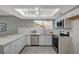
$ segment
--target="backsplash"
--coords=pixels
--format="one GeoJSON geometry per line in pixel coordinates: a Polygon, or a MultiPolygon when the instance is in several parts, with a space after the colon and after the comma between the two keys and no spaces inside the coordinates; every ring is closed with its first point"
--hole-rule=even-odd
{"type": "MultiPolygon", "coordinates": [[[[33,32],[34,34],[35,32],[39,34],[43,34],[44,33],[44,29],[40,29],[28,28],[18,28],[18,33],[23,33],[28,34],[33,32]]],[[[53,32],[53,30],[51,29],[45,29],[47,35],[48,33],[49,32],[53,32]]]]}
{"type": "Polygon", "coordinates": [[[54,34],[60,35],[59,34],[60,31],[69,32],[69,33],[71,37],[71,29],[67,29],[63,28],[64,29],[60,28],[56,28],[54,31],[54,34]]]}

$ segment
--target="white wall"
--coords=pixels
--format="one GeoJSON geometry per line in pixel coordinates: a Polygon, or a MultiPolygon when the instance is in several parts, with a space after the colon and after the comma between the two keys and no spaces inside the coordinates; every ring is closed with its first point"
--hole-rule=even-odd
{"type": "MultiPolygon", "coordinates": [[[[7,31],[5,32],[0,32],[0,36],[4,36],[12,34],[17,33],[17,29],[20,28],[32,28],[33,20],[35,19],[20,19],[14,16],[0,16],[0,23],[6,23],[7,25],[7,31]]],[[[45,20],[49,20],[51,19],[47,19],[45,20]]]]}
{"type": "Polygon", "coordinates": [[[21,27],[24,28],[24,27],[28,28],[32,28],[33,20],[31,19],[19,19],[18,22],[18,24],[17,24],[20,29],[21,27]]]}
{"type": "MultiPolygon", "coordinates": [[[[27,27],[27,28],[32,28],[33,25],[33,21],[34,19],[20,19],[18,20],[18,27],[27,27]]],[[[46,19],[46,20],[52,20],[53,21],[52,19],[46,19]]],[[[37,20],[43,20],[43,19],[37,19],[37,20]]],[[[35,20],[36,20],[36,19],[35,20]]],[[[45,19],[44,19],[45,20],[45,19]]]]}
{"type": "Polygon", "coordinates": [[[3,36],[11,34],[17,33],[17,22],[18,24],[17,20],[19,19],[14,16],[0,16],[0,23],[6,23],[7,25],[7,31],[5,32],[0,32],[0,36],[3,36]]]}
{"type": "Polygon", "coordinates": [[[72,21],[72,53],[79,53],[79,18],[78,20],[72,21]]]}

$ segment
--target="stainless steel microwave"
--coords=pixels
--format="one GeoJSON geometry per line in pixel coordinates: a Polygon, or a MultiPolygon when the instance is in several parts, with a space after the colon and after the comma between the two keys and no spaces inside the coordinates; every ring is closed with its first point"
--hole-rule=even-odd
{"type": "Polygon", "coordinates": [[[57,25],[57,28],[64,28],[64,19],[59,21],[58,21],[56,25],[57,25]]]}

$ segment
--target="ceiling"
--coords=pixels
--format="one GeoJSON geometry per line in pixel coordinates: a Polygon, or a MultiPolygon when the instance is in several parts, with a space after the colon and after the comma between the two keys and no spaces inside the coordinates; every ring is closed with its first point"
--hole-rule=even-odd
{"type": "MultiPolygon", "coordinates": [[[[0,5],[0,17],[2,15],[3,16],[12,15],[22,19],[55,19],[61,15],[67,12],[77,6],[75,5],[0,5]],[[20,9],[25,8],[35,8],[48,9],[58,9],[60,10],[56,12],[53,16],[41,17],[37,16],[39,17],[30,17],[32,16],[27,17],[29,16],[25,17],[21,14],[16,11],[15,8],[22,8],[20,9]]],[[[49,13],[49,11],[46,11],[46,13],[49,13]]],[[[51,13],[51,12],[50,11],[50,13],[51,13]]]]}
{"type": "Polygon", "coordinates": [[[5,11],[0,9],[0,16],[2,16],[13,15],[5,11]]]}

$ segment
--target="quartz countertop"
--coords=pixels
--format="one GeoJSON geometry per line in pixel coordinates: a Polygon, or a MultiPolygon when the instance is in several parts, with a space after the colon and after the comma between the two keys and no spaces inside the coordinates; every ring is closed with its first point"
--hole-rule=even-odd
{"type": "Polygon", "coordinates": [[[23,36],[25,35],[23,34],[14,34],[12,35],[11,35],[0,37],[0,46],[4,46],[14,41],[23,36]]]}
{"type": "Polygon", "coordinates": [[[27,33],[24,35],[34,35],[45,36],[51,36],[47,34],[46,34],[34,33],[27,33]]]}
{"type": "MultiPolygon", "coordinates": [[[[4,46],[12,42],[25,35],[33,35],[46,36],[51,36],[47,34],[45,34],[33,33],[27,34],[23,34],[17,33],[19,34],[15,34],[6,36],[0,37],[0,46],[4,46]]],[[[66,38],[67,37],[68,38],[67,36],[62,36],[56,35],[60,38],[64,38],[62,37],[66,38]]],[[[69,37],[69,39],[70,38],[72,37],[69,37]]]]}
{"type": "Polygon", "coordinates": [[[46,36],[50,36],[46,34],[47,35],[43,34],[35,33],[24,34],[18,33],[19,34],[14,34],[6,36],[0,37],[0,46],[4,46],[16,40],[22,36],[27,35],[33,35],[46,36]]]}

